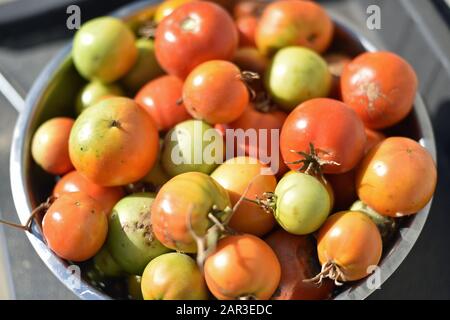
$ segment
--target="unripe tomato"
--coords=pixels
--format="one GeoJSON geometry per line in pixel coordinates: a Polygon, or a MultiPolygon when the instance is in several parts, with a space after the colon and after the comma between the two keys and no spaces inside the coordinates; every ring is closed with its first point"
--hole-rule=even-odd
{"type": "Polygon", "coordinates": [[[331,198],[326,188],[317,178],[303,173],[295,172],[284,177],[280,180],[275,190],[276,204],[274,215],[281,227],[290,233],[300,235],[310,234],[315,231],[322,225],[329,215],[331,208],[331,198]]]}
{"type": "Polygon", "coordinates": [[[146,110],[155,122],[159,131],[165,131],[170,129],[177,124],[190,118],[190,117],[184,105],[180,100],[182,97],[183,82],[178,78],[174,76],[166,75],[167,76],[162,76],[151,81],[141,88],[135,97],[135,101],[146,110]]]}
{"type": "Polygon", "coordinates": [[[314,98],[327,97],[330,91],[332,78],[326,63],[323,58],[311,50],[301,47],[287,47],[277,52],[272,61],[265,75],[265,80],[267,89],[274,100],[276,102],[287,111],[291,111],[300,103],[314,98]]]}
{"type": "Polygon", "coordinates": [[[179,77],[183,79],[197,66],[205,61],[222,59],[230,61],[233,57],[238,44],[238,35],[236,27],[231,17],[224,9],[217,5],[206,1],[193,1],[178,8],[158,25],[156,32],[155,43],[155,48],[157,59],[164,70],[168,73],[179,77]]]}
{"type": "Polygon", "coordinates": [[[89,21],[82,26],[77,32],[74,39],[72,53],[75,66],[81,75],[87,79],[92,80],[98,80],[102,82],[109,83],[116,81],[127,73],[133,66],[136,61],[138,55],[138,51],[135,44],[135,36],[127,26],[121,20],[111,17],[101,17],[89,21]]]}
{"type": "Polygon", "coordinates": [[[185,254],[176,252],[164,254],[154,259],[147,265],[142,276],[141,285],[142,293],[144,300],[207,300],[208,294],[203,276],[194,260],[189,256],[185,254]]]}
{"type": "Polygon", "coordinates": [[[345,68],[341,78],[341,86],[343,101],[349,106],[355,110],[363,121],[366,127],[373,129],[382,129],[396,124],[405,118],[411,111],[416,94],[418,82],[416,74],[414,70],[409,63],[402,58],[391,52],[367,52],[357,57],[350,63],[345,68]]]}
{"type": "MultiPolygon", "coordinates": [[[[244,196],[249,199],[256,200],[256,197],[262,197],[265,192],[274,192],[277,182],[275,176],[270,173],[270,168],[263,165],[255,158],[243,157],[239,157],[228,160],[217,168],[211,175],[223,188],[227,190],[230,197],[231,203],[233,206],[244,196]]],[[[229,225],[232,229],[240,232],[253,234],[257,236],[262,236],[271,230],[275,224],[275,220],[272,214],[264,211],[261,207],[254,203],[247,201],[242,201],[230,220],[229,225]]]]}
{"type": "Polygon", "coordinates": [[[436,188],[437,172],[435,164],[431,156],[425,148],[415,141],[404,137],[389,137],[370,150],[359,167],[357,172],[356,183],[357,191],[360,199],[369,206],[382,215],[397,217],[417,213],[430,201],[436,188]]]}
{"type": "Polygon", "coordinates": [[[31,148],[31,153],[34,160],[45,171],[55,175],[61,175],[73,169],[72,163],[69,157],[69,152],[68,143],[71,130],[74,123],[74,119],[61,117],[51,119],[40,125],[33,137],[31,148]]]}
{"type": "Polygon", "coordinates": [[[331,173],[335,174],[347,172],[354,168],[362,159],[366,142],[366,137],[363,124],[354,111],[343,103],[335,100],[323,98],[325,99],[314,99],[306,102],[297,107],[294,111],[290,113],[283,126],[280,138],[280,145],[283,158],[288,165],[293,170],[298,170],[301,166],[300,161],[305,157],[297,152],[302,152],[309,153],[311,143],[315,148],[319,162],[323,161],[322,169],[323,173],[331,173]]]}
{"type": "Polygon", "coordinates": [[[243,112],[249,102],[249,92],[238,67],[231,62],[219,60],[214,60],[203,63],[195,68],[189,75],[186,80],[183,87],[183,101],[188,111],[194,118],[203,120],[211,124],[222,123],[228,123],[237,119],[243,112]]]}
{"type": "Polygon", "coordinates": [[[290,234],[283,230],[278,230],[269,235],[265,240],[276,254],[281,266],[281,279],[277,290],[272,298],[276,300],[322,300],[330,298],[334,287],[333,282],[329,280],[325,280],[321,287],[304,281],[313,277],[320,271],[320,265],[317,256],[315,241],[309,236],[298,236],[290,234]]]}
{"type": "Polygon", "coordinates": [[[243,298],[254,298],[264,300],[269,299],[275,291],[280,281],[281,271],[280,264],[275,254],[269,246],[261,239],[249,234],[228,236],[220,240],[214,253],[207,258],[204,267],[205,280],[210,291],[218,299],[223,300],[227,300],[243,298]]]}
{"type": "Polygon", "coordinates": [[[77,119],[72,129],[69,144],[70,157],[77,171],[93,182],[103,186],[116,186],[123,185],[137,181],[147,174],[156,161],[159,148],[158,132],[152,119],[144,110],[131,99],[118,97],[104,100],[84,111],[77,119]]]}
{"type": "Polygon", "coordinates": [[[255,35],[258,22],[257,18],[253,16],[243,16],[245,17],[240,17],[236,19],[236,24],[239,34],[239,45],[242,47],[256,47],[255,39],[255,35]]]}
{"type": "Polygon", "coordinates": [[[108,249],[104,246],[93,258],[93,262],[95,269],[99,272],[101,277],[119,277],[123,275],[123,270],[117,263],[111,255],[108,249]]]}
{"type": "Polygon", "coordinates": [[[56,184],[53,191],[53,196],[58,197],[66,193],[73,192],[83,192],[94,199],[102,206],[105,213],[109,214],[116,203],[124,196],[124,190],[120,187],[104,187],[96,184],[87,179],[77,171],[73,171],[63,176],[56,184]]]}
{"type": "Polygon", "coordinates": [[[116,96],[123,96],[126,94],[124,92],[118,84],[107,84],[97,81],[92,81],[84,86],[80,91],[77,97],[76,104],[76,113],[80,114],[87,108],[106,98],[116,96]]]}
{"type": "Polygon", "coordinates": [[[152,229],[151,218],[152,212],[151,208],[154,201],[154,195],[149,193],[137,193],[124,198],[116,204],[109,219],[109,229],[107,243],[108,249],[114,259],[120,266],[124,270],[129,274],[140,275],[148,263],[154,258],[170,250],[163,246],[156,238],[152,229]]]}
{"type": "Polygon", "coordinates": [[[166,247],[184,252],[192,253],[197,251],[197,246],[191,232],[194,231],[200,237],[205,235],[207,231],[213,224],[207,214],[211,213],[222,223],[226,221],[231,213],[231,204],[227,191],[209,176],[203,173],[195,172],[188,172],[176,176],[170,180],[160,189],[152,206],[152,212],[151,221],[155,235],[166,247]],[[191,231],[189,227],[189,222],[193,226],[191,231]]]}
{"type": "Polygon", "coordinates": [[[42,225],[43,233],[48,246],[55,254],[64,259],[77,262],[85,261],[92,257],[100,250],[104,243],[108,232],[108,224],[106,214],[100,204],[87,195],[81,192],[64,194],[53,202],[43,218],[42,225]]]}
{"type": "Polygon", "coordinates": [[[174,10],[183,5],[186,3],[194,1],[195,0],[168,0],[164,1],[158,6],[154,16],[154,20],[156,23],[160,23],[163,19],[171,14],[174,10]]]}
{"type": "Polygon", "coordinates": [[[260,19],[256,33],[256,42],[260,51],[269,56],[279,49],[290,46],[300,46],[309,48],[319,53],[323,52],[327,49],[331,42],[333,34],[333,22],[323,8],[314,2],[295,0],[273,2],[266,7],[260,19]]]}
{"type": "Polygon", "coordinates": [[[377,227],[368,216],[363,213],[356,211],[345,211],[331,215],[320,230],[317,237],[318,244],[317,248],[320,262],[324,271],[323,276],[328,277],[339,282],[353,281],[361,279],[369,275],[373,267],[377,266],[380,260],[382,252],[382,240],[377,227]],[[325,271],[328,266],[329,270],[325,271]]]}

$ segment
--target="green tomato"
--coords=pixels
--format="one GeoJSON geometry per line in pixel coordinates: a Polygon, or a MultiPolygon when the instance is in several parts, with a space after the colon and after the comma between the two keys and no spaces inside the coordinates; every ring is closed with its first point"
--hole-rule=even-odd
{"type": "Polygon", "coordinates": [[[93,105],[98,102],[103,98],[114,96],[124,96],[125,94],[119,85],[115,84],[105,84],[96,80],[85,85],[80,91],[77,97],[76,104],[76,113],[80,114],[87,108],[93,105]]]}
{"type": "Polygon", "coordinates": [[[194,260],[186,254],[178,253],[169,253],[160,256],[152,260],[145,269],[141,281],[141,288],[143,296],[145,300],[207,300],[208,294],[203,276],[194,260]]]}
{"type": "Polygon", "coordinates": [[[329,193],[323,184],[316,178],[307,174],[296,172],[284,177],[280,180],[275,190],[276,202],[275,217],[279,224],[287,231],[292,234],[301,235],[309,234],[317,230],[326,221],[331,209],[331,201],[329,193]]]}
{"type": "Polygon", "coordinates": [[[162,165],[165,171],[172,177],[184,173],[193,171],[208,174],[212,172],[223,159],[223,139],[219,132],[204,121],[198,120],[188,120],[178,124],[166,134],[162,152],[162,165]]]}
{"type": "Polygon", "coordinates": [[[82,26],[77,32],[74,39],[72,53],[74,64],[80,74],[87,79],[92,80],[96,79],[102,82],[109,83],[116,81],[127,73],[132,68],[136,61],[138,55],[138,51],[135,44],[135,36],[127,26],[121,20],[111,17],[101,17],[89,21],[82,26]]]}
{"type": "Polygon", "coordinates": [[[325,61],[320,55],[309,49],[301,47],[287,47],[277,52],[270,64],[265,77],[266,86],[271,95],[276,102],[287,111],[290,111],[303,102],[315,98],[324,97],[328,96],[331,88],[332,78],[325,61]]]}
{"type": "Polygon", "coordinates": [[[154,41],[149,39],[138,39],[136,42],[136,46],[138,50],[138,57],[136,62],[132,68],[121,80],[121,82],[126,89],[133,95],[142,87],[147,83],[152,80],[164,74],[164,72],[157,62],[155,54],[154,45],[154,41]]]}
{"type": "Polygon", "coordinates": [[[107,247],[104,247],[94,256],[93,261],[95,269],[99,272],[102,277],[118,277],[123,275],[123,270],[111,255],[107,247]]]}
{"type": "Polygon", "coordinates": [[[154,200],[154,194],[148,193],[137,193],[126,197],[119,201],[114,207],[109,220],[109,229],[107,243],[109,251],[116,262],[129,274],[140,275],[148,263],[154,258],[170,250],[161,244],[154,235],[150,221],[151,207],[154,200]]]}

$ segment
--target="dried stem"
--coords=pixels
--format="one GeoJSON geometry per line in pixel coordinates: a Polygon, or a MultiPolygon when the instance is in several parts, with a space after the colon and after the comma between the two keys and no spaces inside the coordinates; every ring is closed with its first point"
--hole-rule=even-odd
{"type": "Polygon", "coordinates": [[[322,267],[321,272],[314,277],[310,279],[306,279],[302,281],[309,283],[313,283],[317,285],[319,288],[322,284],[324,279],[328,278],[334,281],[335,285],[338,286],[342,286],[346,279],[340,267],[333,262],[329,261],[328,262],[322,265],[322,267]]]}

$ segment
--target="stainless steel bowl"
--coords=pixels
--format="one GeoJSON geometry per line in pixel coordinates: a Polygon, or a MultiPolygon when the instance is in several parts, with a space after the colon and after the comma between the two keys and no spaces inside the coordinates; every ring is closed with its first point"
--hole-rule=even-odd
{"type": "MultiPolygon", "coordinates": [[[[54,178],[46,174],[34,164],[30,156],[30,141],[36,129],[43,121],[56,116],[66,115],[73,116],[73,102],[78,91],[84,83],[83,79],[79,76],[74,67],[70,56],[71,44],[69,44],[51,60],[38,77],[27,96],[25,106],[19,117],[14,131],[10,163],[11,184],[15,206],[21,223],[25,223],[34,207],[46,199],[55,182],[54,178]]],[[[66,261],[59,258],[44,244],[39,228],[35,225],[31,233],[27,233],[29,240],[40,257],[57,278],[82,299],[112,299],[104,291],[91,285],[82,274],[81,282],[76,281],[76,270],[66,261]]],[[[405,258],[418,238],[427,218],[431,203],[429,203],[419,214],[402,219],[400,231],[394,241],[385,251],[377,275],[382,283],[387,280],[405,258]]],[[[390,130],[390,134],[401,134],[413,138],[426,147],[436,161],[436,147],[430,120],[421,97],[417,94],[413,112],[399,125],[390,130]]],[[[337,26],[335,47],[354,55],[364,51],[373,51],[383,49],[380,45],[368,40],[347,20],[330,12],[337,26]]],[[[133,26],[147,17],[152,13],[154,5],[162,1],[154,0],[132,3],[112,14],[124,19],[133,26]]],[[[351,284],[337,295],[335,299],[364,299],[375,290],[374,279],[371,277],[351,284]]]]}

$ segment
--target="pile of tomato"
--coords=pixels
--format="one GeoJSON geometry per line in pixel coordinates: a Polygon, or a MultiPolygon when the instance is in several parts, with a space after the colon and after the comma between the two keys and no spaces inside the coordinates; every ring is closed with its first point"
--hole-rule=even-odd
{"type": "Polygon", "coordinates": [[[75,35],[72,53],[75,69],[88,81],[72,104],[78,118],[53,118],[42,124],[35,133],[31,147],[32,158],[44,170],[58,178],[42,221],[43,236],[50,249],[59,257],[75,263],[88,261],[91,281],[128,281],[131,297],[147,299],[329,299],[338,286],[367,277],[380,262],[383,250],[397,231],[400,217],[416,214],[431,200],[436,185],[437,173],[433,159],[424,147],[410,138],[384,135],[387,129],[400,123],[412,110],[418,83],[414,70],[404,59],[391,52],[367,52],[355,57],[331,49],[335,27],[327,12],[314,1],[214,1],[166,0],[157,7],[152,20],[132,27],[115,18],[102,17],[86,22],[75,35]],[[275,139],[260,138],[255,145],[243,140],[228,151],[227,131],[249,129],[279,132],[275,139]],[[195,157],[200,149],[200,155],[209,154],[214,161],[195,157]],[[270,165],[262,155],[279,161],[270,165]]]}

